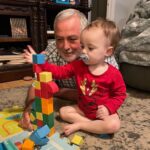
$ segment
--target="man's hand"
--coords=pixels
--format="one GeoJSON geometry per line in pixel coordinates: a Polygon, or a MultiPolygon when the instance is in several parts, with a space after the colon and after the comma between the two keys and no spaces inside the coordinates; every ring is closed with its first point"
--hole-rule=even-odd
{"type": "Polygon", "coordinates": [[[35,51],[32,47],[33,46],[27,45],[27,49],[24,49],[23,57],[25,58],[26,62],[31,63],[32,63],[32,55],[37,53],[35,51]]]}
{"type": "Polygon", "coordinates": [[[96,113],[96,118],[103,120],[108,116],[109,116],[109,112],[107,108],[103,105],[99,105],[98,108],[97,112],[96,113]]]}

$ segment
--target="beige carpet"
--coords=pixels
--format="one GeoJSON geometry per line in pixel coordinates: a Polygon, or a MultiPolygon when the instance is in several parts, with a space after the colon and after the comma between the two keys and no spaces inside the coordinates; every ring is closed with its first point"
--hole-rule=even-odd
{"type": "MultiPolygon", "coordinates": [[[[87,134],[82,132],[78,132],[78,134],[84,137],[84,143],[81,147],[81,150],[150,150],[150,108],[149,110],[150,102],[150,94],[145,92],[137,91],[132,89],[128,89],[128,96],[125,102],[119,111],[120,117],[122,121],[122,126],[119,132],[115,134],[114,138],[112,139],[102,139],[96,136],[97,135],[87,134]]],[[[27,90],[27,86],[23,87],[15,88],[13,88],[2,90],[0,90],[0,109],[2,109],[5,107],[11,107],[16,105],[19,106],[23,106],[26,95],[27,90]]],[[[55,102],[55,109],[56,111],[63,105],[70,103],[67,101],[56,99],[55,102]]],[[[56,119],[55,124],[55,126],[58,132],[61,132],[61,128],[63,125],[65,123],[58,119],[56,119]]],[[[57,112],[56,115],[57,117],[57,112]]]]}

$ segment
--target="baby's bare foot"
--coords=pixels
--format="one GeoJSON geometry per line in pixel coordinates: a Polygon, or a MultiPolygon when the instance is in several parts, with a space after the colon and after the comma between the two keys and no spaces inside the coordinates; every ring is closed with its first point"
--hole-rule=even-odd
{"type": "Polygon", "coordinates": [[[79,130],[80,130],[80,124],[78,123],[75,123],[67,125],[64,127],[64,132],[66,136],[67,136],[79,130]]]}

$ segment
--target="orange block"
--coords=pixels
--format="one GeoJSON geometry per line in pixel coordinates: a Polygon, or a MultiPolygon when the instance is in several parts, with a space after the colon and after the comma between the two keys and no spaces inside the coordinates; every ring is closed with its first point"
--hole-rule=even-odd
{"type": "Polygon", "coordinates": [[[34,150],[34,142],[33,141],[29,139],[25,139],[23,144],[22,145],[22,150],[34,150]]]}
{"type": "Polygon", "coordinates": [[[45,114],[49,115],[50,114],[54,111],[53,106],[53,97],[52,97],[48,99],[41,98],[43,99],[41,99],[42,109],[42,113],[45,114]]]}
{"type": "Polygon", "coordinates": [[[48,135],[49,137],[53,135],[55,132],[55,128],[53,126],[50,130],[50,133],[48,135]]]}

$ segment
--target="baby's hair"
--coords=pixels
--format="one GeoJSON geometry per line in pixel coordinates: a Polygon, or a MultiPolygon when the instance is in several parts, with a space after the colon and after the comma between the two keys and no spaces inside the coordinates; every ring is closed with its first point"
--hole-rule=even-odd
{"type": "Polygon", "coordinates": [[[115,49],[120,39],[120,34],[119,30],[113,21],[107,19],[101,18],[99,18],[95,20],[90,23],[84,30],[88,29],[86,30],[88,30],[92,28],[102,28],[106,37],[106,39],[107,37],[110,43],[110,47],[111,46],[115,49]]]}

